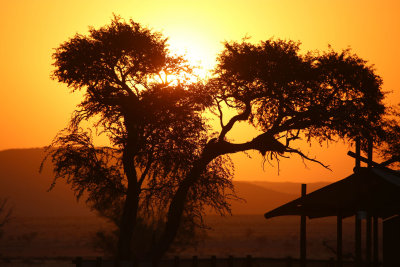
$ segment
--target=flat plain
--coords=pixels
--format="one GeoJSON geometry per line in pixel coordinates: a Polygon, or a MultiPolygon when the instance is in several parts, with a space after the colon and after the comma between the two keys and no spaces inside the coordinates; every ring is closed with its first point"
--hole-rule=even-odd
{"type": "MultiPolygon", "coordinates": [[[[249,255],[256,257],[281,258],[289,257],[297,258],[299,254],[299,226],[300,218],[295,216],[280,217],[267,220],[261,215],[238,215],[222,217],[214,215],[210,215],[204,218],[211,229],[207,230],[197,246],[184,249],[168,256],[178,255],[182,258],[190,258],[195,255],[201,258],[208,258],[214,255],[220,258],[226,258],[231,255],[235,257],[245,257],[249,255]]],[[[97,231],[110,229],[111,225],[104,220],[94,216],[87,216],[83,217],[69,217],[15,218],[6,226],[4,235],[0,241],[0,254],[3,259],[25,259],[70,260],[78,256],[86,258],[92,258],[103,256],[102,252],[94,249],[93,238],[97,231]]],[[[307,256],[312,259],[328,259],[335,256],[336,240],[336,218],[319,219],[307,220],[307,256]]],[[[347,218],[343,222],[344,256],[350,259],[353,253],[354,243],[354,229],[353,218],[347,218]]]]}

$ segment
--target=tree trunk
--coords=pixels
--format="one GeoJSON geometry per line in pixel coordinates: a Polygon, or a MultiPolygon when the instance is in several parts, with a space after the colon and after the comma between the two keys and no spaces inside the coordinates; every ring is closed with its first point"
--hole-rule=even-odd
{"type": "Polygon", "coordinates": [[[128,97],[121,98],[124,102],[123,106],[125,125],[127,133],[127,142],[125,145],[122,156],[123,167],[125,175],[127,179],[127,192],[119,226],[118,255],[117,254],[119,260],[133,260],[135,264],[134,256],[132,249],[132,241],[134,228],[136,224],[138,211],[140,190],[137,177],[137,174],[134,162],[136,148],[138,140],[138,132],[137,128],[138,122],[138,109],[139,105],[136,98],[128,97]],[[128,103],[133,100],[134,106],[128,103]]]}
{"type": "Polygon", "coordinates": [[[191,170],[180,185],[171,202],[169,207],[165,229],[160,239],[149,254],[151,255],[151,259],[156,266],[172,244],[179,228],[181,219],[184,211],[188,192],[200,176],[206,169],[207,165],[214,159],[221,155],[254,149],[261,152],[271,151],[284,152],[285,146],[279,142],[269,133],[263,133],[258,136],[249,142],[238,144],[234,144],[224,141],[226,140],[216,141],[210,140],[204,149],[202,155],[194,164],[191,170]]]}
{"type": "Polygon", "coordinates": [[[170,204],[167,216],[167,221],[162,235],[160,239],[157,243],[152,249],[150,253],[151,260],[152,260],[154,265],[157,266],[163,256],[167,251],[174,240],[179,228],[181,220],[185,207],[187,195],[190,189],[206,168],[208,164],[214,157],[207,157],[203,156],[196,162],[192,169],[185,178],[182,182],[174,196],[170,204]]]}
{"type": "Polygon", "coordinates": [[[119,230],[120,230],[118,244],[118,260],[135,260],[132,251],[132,243],[133,231],[136,224],[137,215],[139,198],[139,191],[138,187],[136,170],[134,166],[133,160],[133,156],[128,154],[128,152],[124,152],[123,158],[124,170],[126,176],[128,181],[127,190],[127,194],[126,196],[120,223],[119,230]]]}

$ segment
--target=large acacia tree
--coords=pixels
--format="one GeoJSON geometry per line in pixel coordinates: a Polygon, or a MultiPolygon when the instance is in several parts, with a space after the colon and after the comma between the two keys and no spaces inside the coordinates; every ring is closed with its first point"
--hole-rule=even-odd
{"type": "MultiPolygon", "coordinates": [[[[139,240],[135,230],[138,221],[163,223],[167,208],[175,192],[195,161],[200,157],[201,149],[207,141],[207,125],[202,115],[204,110],[211,101],[211,97],[206,97],[200,89],[187,81],[192,71],[183,58],[171,55],[166,44],[166,40],[161,34],[153,32],[132,21],[126,22],[115,16],[110,25],[98,29],[90,28],[88,36],[78,34],[58,47],[53,55],[55,69],[51,77],[68,85],[73,91],[83,91],[84,98],[73,114],[69,125],[56,136],[48,151],[48,155],[54,164],[55,180],[64,177],[76,192],[78,197],[86,193],[88,204],[102,215],[113,220],[119,228],[118,249],[117,256],[121,259],[141,260],[146,256],[133,249],[139,240]],[[107,135],[111,146],[101,147],[94,145],[92,130],[84,128],[82,122],[92,123],[98,134],[107,135]]],[[[232,188],[229,159],[220,157],[211,163],[187,193],[187,205],[183,211],[185,226],[191,227],[201,225],[203,210],[208,205],[223,213],[230,210],[225,198],[232,188]]],[[[145,249],[150,250],[156,245],[152,242],[145,249]]],[[[158,241],[156,233],[150,238],[158,241]]]]}
{"type": "Polygon", "coordinates": [[[277,159],[295,154],[305,159],[320,163],[316,159],[307,157],[305,152],[295,148],[297,141],[351,139],[360,135],[373,137],[377,143],[386,139],[385,128],[392,123],[384,119],[387,109],[383,103],[382,81],[371,66],[348,50],[336,52],[331,49],[326,52],[300,53],[298,43],[280,40],[268,40],[255,45],[246,41],[226,44],[218,59],[218,64],[211,79],[202,83],[177,82],[171,84],[165,77],[184,77],[191,70],[182,58],[169,56],[165,39],[133,22],[125,23],[115,18],[110,25],[97,30],[91,28],[89,36],[77,35],[60,46],[54,54],[55,65],[54,78],[69,85],[74,90],[84,90],[85,98],[73,115],[70,126],[56,137],[51,155],[55,164],[56,177],[66,177],[78,194],[87,191],[94,206],[122,207],[120,224],[119,257],[125,259],[131,256],[130,246],[137,216],[142,211],[152,211],[152,207],[161,207],[155,212],[165,215],[165,225],[161,234],[154,239],[147,255],[156,262],[164,255],[177,235],[183,219],[201,217],[205,205],[210,205],[221,211],[229,209],[226,202],[227,192],[232,186],[230,180],[232,167],[224,156],[232,153],[254,150],[269,158],[277,159]],[[80,122],[94,118],[96,127],[109,136],[112,146],[108,148],[100,148],[93,145],[89,133],[79,129],[80,122]],[[248,142],[236,143],[228,140],[227,136],[241,122],[246,122],[259,130],[260,134],[249,138],[248,142]],[[218,129],[208,129],[203,115],[208,108],[221,123],[218,129]]]}
{"type": "Polygon", "coordinates": [[[179,227],[179,222],[186,203],[188,189],[192,187],[214,159],[227,154],[251,150],[255,150],[269,159],[277,159],[295,154],[305,159],[324,165],[316,159],[308,157],[305,152],[296,148],[296,141],[332,141],[340,139],[351,140],[358,136],[371,137],[376,144],[394,138],[386,133],[388,128],[392,129],[396,121],[385,119],[390,110],[383,104],[382,80],[367,63],[349,50],[337,52],[330,48],[327,52],[310,52],[305,54],[299,53],[299,43],[280,40],[268,40],[256,45],[245,41],[238,43],[225,43],[225,47],[219,56],[214,78],[209,80],[205,89],[213,99],[212,109],[220,122],[220,129],[216,137],[210,139],[201,149],[200,155],[176,192],[168,210],[168,219],[165,231],[153,256],[158,259],[167,249],[179,227]],[[258,136],[250,137],[247,142],[235,143],[228,140],[226,135],[240,122],[246,122],[261,132],[258,136]],[[235,114],[227,113],[226,108],[234,110],[235,114]]]}

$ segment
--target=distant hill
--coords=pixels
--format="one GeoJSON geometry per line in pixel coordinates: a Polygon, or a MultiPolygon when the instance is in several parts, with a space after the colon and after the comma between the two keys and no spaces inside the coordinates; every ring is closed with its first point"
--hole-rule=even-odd
{"type": "MultiPolygon", "coordinates": [[[[44,156],[44,151],[41,147],[32,149],[15,149],[0,151],[0,197],[8,197],[10,201],[14,206],[14,216],[20,217],[69,216],[79,216],[94,215],[85,205],[84,201],[77,202],[69,186],[62,181],[58,181],[54,189],[48,192],[49,187],[52,182],[52,173],[49,163],[41,174],[38,172],[40,164],[44,156]]],[[[262,214],[285,203],[298,197],[300,190],[300,185],[295,183],[251,182],[237,181],[234,183],[238,196],[247,201],[232,201],[232,211],[234,215],[245,214],[262,214]]],[[[319,186],[323,186],[323,182],[316,184],[310,184],[308,191],[319,186]]]]}
{"type": "MultiPolygon", "coordinates": [[[[279,182],[257,181],[250,181],[250,183],[251,183],[258,186],[276,191],[293,195],[295,195],[297,199],[297,197],[300,197],[301,193],[301,183],[287,182],[279,182]]],[[[327,185],[331,183],[327,182],[315,182],[313,183],[307,183],[307,193],[310,193],[327,185]]]]}
{"type": "Polygon", "coordinates": [[[234,182],[235,190],[238,196],[246,200],[244,201],[246,202],[234,201],[231,203],[232,207],[232,211],[233,215],[246,214],[262,214],[296,198],[296,195],[284,193],[273,190],[256,185],[249,182],[237,181],[234,182]]]}
{"type": "Polygon", "coordinates": [[[44,150],[40,148],[33,149],[16,149],[0,151],[0,197],[9,197],[9,201],[14,207],[13,216],[22,217],[66,216],[84,216],[92,214],[83,201],[77,202],[73,193],[66,184],[60,181],[56,185],[54,189],[49,192],[47,192],[52,182],[51,168],[47,165],[42,174],[38,173],[40,164],[44,156],[44,150]]]}

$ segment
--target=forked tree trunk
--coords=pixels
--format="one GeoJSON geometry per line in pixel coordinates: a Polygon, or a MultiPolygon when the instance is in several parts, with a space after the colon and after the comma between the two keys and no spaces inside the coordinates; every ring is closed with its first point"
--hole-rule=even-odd
{"type": "Polygon", "coordinates": [[[167,216],[167,220],[163,234],[150,253],[150,255],[153,265],[157,266],[162,258],[169,248],[174,240],[180,226],[181,220],[185,207],[188,192],[200,176],[205,170],[208,164],[208,163],[216,157],[204,156],[195,163],[192,169],[185,178],[182,182],[175,194],[170,204],[167,216]]]}
{"type": "Polygon", "coordinates": [[[180,225],[181,220],[185,207],[188,192],[206,169],[208,164],[217,157],[221,155],[254,149],[260,151],[270,151],[283,152],[286,147],[269,134],[265,133],[259,135],[250,142],[239,144],[233,144],[223,141],[214,142],[210,141],[205,147],[201,157],[195,162],[192,169],[185,178],[180,185],[171,202],[169,207],[165,229],[160,239],[150,253],[153,262],[156,266],[167,251],[174,240],[180,225]]]}
{"type": "Polygon", "coordinates": [[[120,222],[119,228],[120,232],[119,235],[117,256],[119,260],[133,260],[136,267],[136,259],[133,258],[134,256],[132,249],[132,241],[134,229],[136,225],[139,202],[139,198],[140,190],[138,182],[136,169],[134,164],[135,152],[138,139],[137,122],[137,114],[139,114],[137,109],[139,105],[136,98],[132,97],[124,98],[121,100],[125,101],[123,106],[125,125],[127,132],[127,142],[125,145],[122,156],[122,160],[124,172],[127,179],[127,191],[120,222]],[[134,101],[131,103],[137,103],[134,105],[128,105],[129,101],[134,101]]]}

